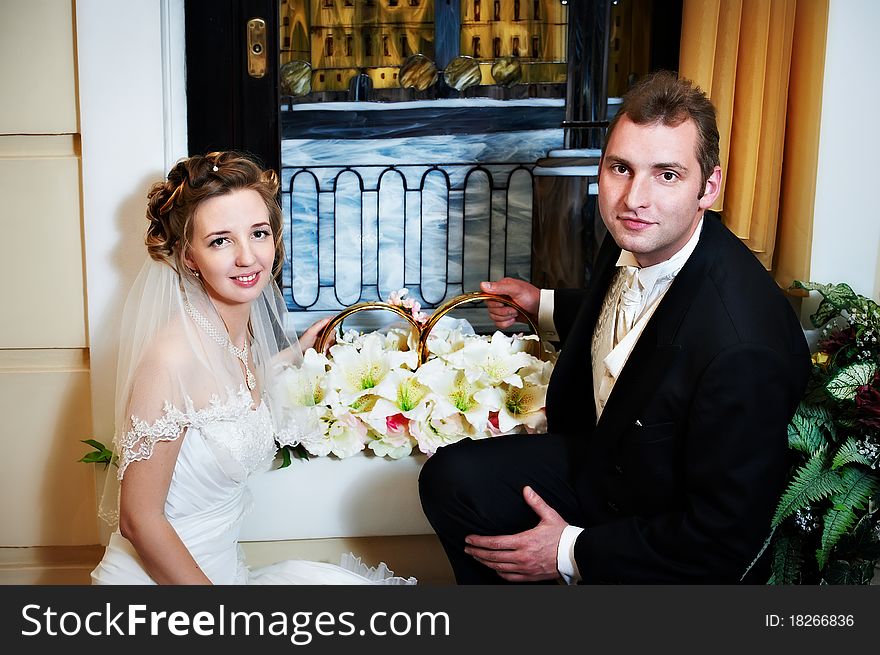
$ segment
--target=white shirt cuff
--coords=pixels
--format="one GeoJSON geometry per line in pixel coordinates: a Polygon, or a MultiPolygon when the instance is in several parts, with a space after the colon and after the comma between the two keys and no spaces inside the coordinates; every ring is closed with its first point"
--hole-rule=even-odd
{"type": "Polygon", "coordinates": [[[579,527],[568,525],[564,529],[561,535],[557,549],[557,568],[561,576],[568,585],[575,584],[582,579],[575,560],[574,551],[575,542],[584,529],[579,527]]]}
{"type": "Polygon", "coordinates": [[[542,338],[548,341],[559,341],[559,336],[553,320],[554,302],[554,291],[547,289],[540,289],[540,295],[538,313],[538,325],[542,338]]]}

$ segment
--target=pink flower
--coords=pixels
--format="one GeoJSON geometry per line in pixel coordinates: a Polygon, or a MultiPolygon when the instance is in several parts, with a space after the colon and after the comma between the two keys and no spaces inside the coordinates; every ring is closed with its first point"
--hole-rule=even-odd
{"type": "Polygon", "coordinates": [[[406,430],[409,424],[409,419],[405,417],[402,413],[398,413],[386,417],[386,424],[388,432],[397,434],[406,432],[406,430]]]}
{"type": "Polygon", "coordinates": [[[403,288],[399,290],[390,294],[388,299],[388,303],[392,305],[399,306],[404,306],[405,301],[403,300],[408,293],[408,289],[403,288]]]}
{"type": "Polygon", "coordinates": [[[499,426],[499,411],[491,411],[489,414],[487,426],[492,436],[499,436],[503,434],[503,432],[499,426]]]}

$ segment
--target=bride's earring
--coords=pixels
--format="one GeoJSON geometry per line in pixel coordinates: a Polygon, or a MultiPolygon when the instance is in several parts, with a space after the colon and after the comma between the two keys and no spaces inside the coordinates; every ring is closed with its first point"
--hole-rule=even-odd
{"type": "Polygon", "coordinates": [[[200,277],[200,273],[196,270],[189,268],[188,269],[189,272],[193,277],[198,278],[200,277]]]}

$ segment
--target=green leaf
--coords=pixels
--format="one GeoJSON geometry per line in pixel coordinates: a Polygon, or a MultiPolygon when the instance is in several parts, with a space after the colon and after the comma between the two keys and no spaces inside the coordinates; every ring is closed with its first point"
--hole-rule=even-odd
{"type": "Polygon", "coordinates": [[[841,558],[854,561],[859,560],[869,561],[873,564],[880,561],[880,542],[875,535],[875,517],[871,514],[865,512],[859,520],[856,527],[841,537],[835,551],[841,558]]]}
{"type": "Polygon", "coordinates": [[[291,465],[293,457],[303,460],[309,460],[309,453],[302,444],[299,444],[294,446],[286,445],[278,447],[278,453],[281,457],[282,461],[278,468],[281,469],[285,468],[291,465]]]}
{"type": "Polygon", "coordinates": [[[99,451],[103,451],[108,450],[104,444],[94,439],[87,439],[85,440],[81,440],[81,444],[82,443],[89,445],[93,447],[99,451]]]}
{"type": "Polygon", "coordinates": [[[95,451],[85,454],[81,459],[77,460],[78,462],[89,463],[104,463],[108,461],[105,457],[103,453],[98,451],[95,451]]]}
{"type": "Polygon", "coordinates": [[[797,470],[794,478],[780,500],[772,521],[772,526],[776,527],[784,520],[800,509],[806,508],[812,503],[832,495],[842,489],[842,483],[840,475],[835,471],[826,468],[825,451],[821,450],[816,452],[806,463],[797,470]]]}
{"type": "Polygon", "coordinates": [[[740,579],[740,583],[760,559],[768,547],[774,542],[774,538],[776,534],[776,529],[775,527],[771,529],[770,533],[762,545],[757,554],[745,570],[740,579]]]}
{"type": "Polygon", "coordinates": [[[828,443],[821,428],[825,427],[833,436],[833,421],[828,411],[822,407],[802,402],[798,407],[796,412],[788,426],[788,442],[791,449],[800,451],[809,455],[825,447],[828,443]]]}
{"type": "Polygon", "coordinates": [[[838,400],[852,400],[855,398],[858,388],[867,384],[872,380],[877,368],[876,364],[865,362],[857,362],[842,369],[827,382],[825,386],[827,392],[833,397],[838,400]]]}
{"type": "Polygon", "coordinates": [[[799,538],[780,534],[775,542],[771,562],[771,576],[768,581],[768,585],[785,585],[794,584],[800,581],[803,562],[803,541],[799,538]]]}
{"type": "Polygon", "coordinates": [[[833,285],[809,282],[794,281],[791,287],[811,291],[817,291],[823,296],[816,311],[810,318],[813,326],[818,328],[823,326],[830,320],[842,312],[854,306],[858,301],[859,296],[845,283],[833,285]]]}
{"type": "Polygon", "coordinates": [[[841,480],[843,488],[831,495],[832,506],[827,510],[823,521],[824,525],[820,548],[817,552],[817,561],[820,569],[823,569],[828,561],[831,552],[843,534],[850,530],[858,519],[857,510],[866,511],[868,504],[868,500],[877,489],[878,483],[870,469],[864,469],[857,467],[850,467],[843,470],[841,480]]]}
{"type": "Polygon", "coordinates": [[[874,562],[861,561],[853,563],[845,560],[835,560],[828,565],[823,573],[822,584],[837,585],[869,585],[874,575],[874,562]]]}
{"type": "Polygon", "coordinates": [[[76,461],[86,463],[100,463],[109,464],[115,460],[112,451],[107,448],[103,443],[93,439],[87,439],[80,442],[86,444],[95,449],[76,461]]]}
{"type": "Polygon", "coordinates": [[[871,463],[869,459],[858,451],[858,443],[854,439],[850,437],[839,448],[832,461],[832,469],[838,469],[848,464],[855,463],[861,464],[870,468],[871,463]]]}

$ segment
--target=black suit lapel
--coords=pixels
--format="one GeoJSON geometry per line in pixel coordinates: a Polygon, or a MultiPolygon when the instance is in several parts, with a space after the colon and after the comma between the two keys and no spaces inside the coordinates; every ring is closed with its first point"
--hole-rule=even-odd
{"type": "Polygon", "coordinates": [[[575,433],[580,432],[585,420],[589,426],[595,424],[595,408],[592,379],[592,372],[590,368],[592,335],[604,299],[616,268],[615,264],[621,250],[608,234],[604,240],[597,255],[588,289],[555,366],[547,392],[547,402],[548,431],[563,433],[575,433]]]}
{"type": "Polygon", "coordinates": [[[628,359],[608,399],[597,427],[597,432],[602,431],[605,435],[614,436],[640,417],[654,390],[658,388],[681,346],[672,343],[697,291],[704,282],[715,251],[721,225],[717,215],[707,212],[704,218],[701,236],[694,251],[675,279],[646,326],[628,359]]]}

